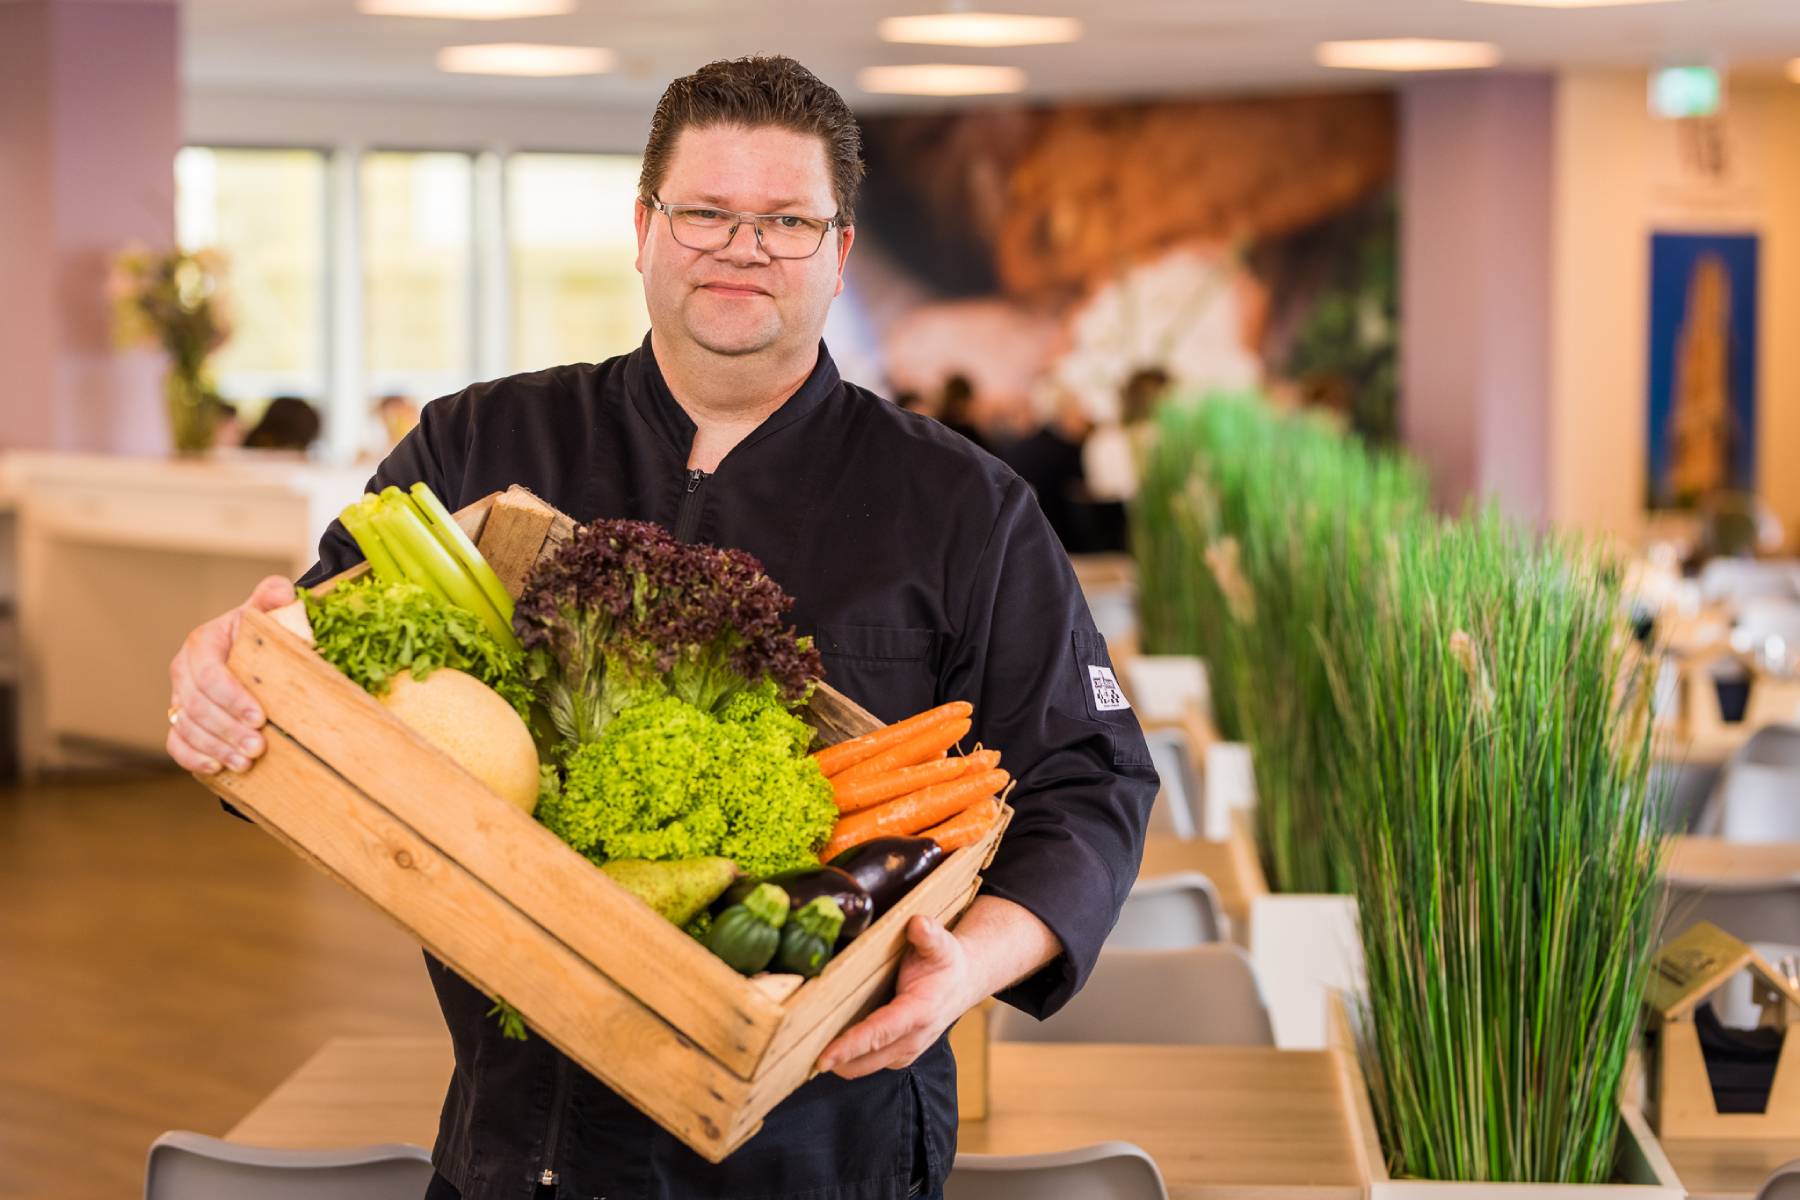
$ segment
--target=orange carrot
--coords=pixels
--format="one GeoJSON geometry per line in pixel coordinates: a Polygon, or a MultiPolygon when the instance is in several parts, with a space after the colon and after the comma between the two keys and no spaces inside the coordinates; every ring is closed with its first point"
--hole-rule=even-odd
{"type": "Polygon", "coordinates": [[[972,705],[964,700],[945,704],[870,733],[820,750],[813,755],[823,773],[830,777],[910,738],[924,729],[944,721],[972,717],[972,705]]]}
{"type": "Polygon", "coordinates": [[[909,738],[832,776],[833,782],[865,779],[942,756],[970,732],[972,723],[968,718],[955,719],[926,726],[909,738]]]}
{"type": "Polygon", "coordinates": [[[1004,790],[1010,778],[1005,770],[992,769],[954,779],[841,817],[834,830],[830,842],[820,856],[822,861],[828,861],[844,850],[880,836],[916,834],[948,819],[980,800],[1004,790]]]}
{"type": "Polygon", "coordinates": [[[949,852],[979,842],[1000,815],[1000,800],[990,797],[975,803],[947,821],[923,831],[919,836],[931,838],[945,851],[949,852]]]}
{"type": "Polygon", "coordinates": [[[940,783],[949,781],[971,770],[989,770],[1000,765],[1000,752],[996,750],[978,750],[968,755],[946,757],[872,776],[845,773],[832,780],[836,802],[840,812],[851,812],[940,783]]]}

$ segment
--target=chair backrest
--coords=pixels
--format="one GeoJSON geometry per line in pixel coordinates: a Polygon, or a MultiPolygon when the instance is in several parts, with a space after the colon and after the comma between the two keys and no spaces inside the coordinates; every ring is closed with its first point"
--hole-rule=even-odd
{"type": "Polygon", "coordinates": [[[996,1009],[990,1034],[995,1041],[1273,1046],[1274,1039],[1270,1016],[1249,956],[1238,946],[1217,944],[1174,950],[1103,949],[1087,984],[1062,1009],[1042,1022],[1004,1005],[996,1009]]]}
{"type": "Polygon", "coordinates": [[[174,1131],[161,1135],[150,1148],[146,1169],[145,1200],[347,1200],[419,1200],[434,1175],[427,1151],[417,1146],[390,1144],[331,1150],[292,1150],[243,1145],[187,1131],[174,1131]]]}
{"type": "Polygon", "coordinates": [[[1796,1159],[1777,1168],[1762,1184],[1756,1194],[1756,1200],[1800,1200],[1800,1159],[1796,1159]]]}
{"type": "Polygon", "coordinates": [[[1167,1190],[1156,1163],[1139,1146],[1124,1142],[1108,1142],[1069,1150],[1029,1155],[995,1155],[959,1153],[944,1188],[945,1200],[1167,1200],[1167,1190]]]}
{"type": "Polygon", "coordinates": [[[1673,878],[1668,881],[1668,903],[1663,940],[1669,940],[1702,921],[1708,921],[1744,942],[1800,945],[1800,880],[1746,883],[1730,880],[1708,880],[1673,878]]]}
{"type": "Polygon", "coordinates": [[[1106,942],[1108,948],[1150,950],[1173,949],[1229,941],[1229,925],[1215,885],[1205,874],[1190,871],[1136,881],[1106,942]]]}
{"type": "Polygon", "coordinates": [[[1150,833],[1189,839],[1196,837],[1199,826],[1196,816],[1199,805],[1199,787],[1185,733],[1175,728],[1154,728],[1143,731],[1161,785],[1151,816],[1150,833]]]}
{"type": "Polygon", "coordinates": [[[1800,768],[1800,725],[1786,724],[1770,724],[1757,729],[1733,755],[1732,761],[1767,766],[1784,766],[1800,768]]]}
{"type": "Polygon", "coordinates": [[[1777,842],[1800,841],[1800,766],[1777,766],[1734,759],[1721,775],[1715,794],[1718,835],[1728,841],[1749,842],[1777,842]]]}

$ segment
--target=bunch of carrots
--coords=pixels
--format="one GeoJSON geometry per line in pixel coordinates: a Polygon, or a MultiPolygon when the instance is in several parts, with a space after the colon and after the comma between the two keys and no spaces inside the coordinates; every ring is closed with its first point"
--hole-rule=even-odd
{"type": "Polygon", "coordinates": [[[822,862],[873,838],[895,835],[930,837],[947,852],[979,841],[999,817],[1011,776],[999,767],[1000,751],[979,748],[966,755],[948,753],[972,729],[972,704],[959,701],[942,705],[874,732],[818,751],[813,757],[833,787],[840,818],[821,857],[822,862]]]}

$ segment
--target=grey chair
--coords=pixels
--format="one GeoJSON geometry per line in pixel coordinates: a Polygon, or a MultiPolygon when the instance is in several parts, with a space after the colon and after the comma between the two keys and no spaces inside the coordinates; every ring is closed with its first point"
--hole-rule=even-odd
{"type": "Polygon", "coordinates": [[[1777,1168],[1762,1184],[1756,1194],[1756,1200],[1800,1200],[1800,1159],[1796,1159],[1777,1168]]]}
{"type": "Polygon", "coordinates": [[[1664,940],[1672,939],[1701,921],[1710,922],[1744,942],[1800,947],[1800,879],[1767,882],[1672,877],[1667,881],[1668,901],[1664,940]]]}
{"type": "Polygon", "coordinates": [[[1214,883],[1203,873],[1190,871],[1137,880],[1105,945],[1110,949],[1165,950],[1229,941],[1231,929],[1214,883]]]}
{"type": "Polygon", "coordinates": [[[1732,841],[1800,841],[1800,726],[1783,724],[1759,728],[1733,755],[1722,770],[1696,826],[1696,832],[1720,836],[1732,841]]]}
{"type": "Polygon", "coordinates": [[[162,1134],[150,1148],[146,1169],[145,1200],[420,1200],[434,1175],[427,1150],[411,1145],[388,1144],[329,1150],[292,1150],[243,1145],[183,1130],[162,1134]]]}
{"type": "Polygon", "coordinates": [[[1144,735],[1161,784],[1151,816],[1150,833],[1190,840],[1196,837],[1202,824],[1200,787],[1186,733],[1177,728],[1160,727],[1145,730],[1144,735]]]}
{"type": "Polygon", "coordinates": [[[1702,570],[1699,581],[1703,600],[1708,603],[1723,602],[1739,603],[1755,598],[1800,599],[1800,573],[1792,560],[1774,561],[1727,557],[1710,560],[1702,570]]]}
{"type": "Polygon", "coordinates": [[[1023,1155],[992,1155],[959,1153],[944,1188],[945,1200],[1167,1200],[1168,1193],[1158,1167],[1146,1152],[1132,1143],[1114,1141],[1058,1152],[1023,1155]]]}
{"type": "Polygon", "coordinates": [[[1086,986],[1058,1012],[1042,1022],[1004,1005],[994,1013],[991,1034],[994,1041],[1269,1046],[1275,1045],[1270,1015],[1249,955],[1238,946],[1215,944],[1176,950],[1103,949],[1086,986]]]}

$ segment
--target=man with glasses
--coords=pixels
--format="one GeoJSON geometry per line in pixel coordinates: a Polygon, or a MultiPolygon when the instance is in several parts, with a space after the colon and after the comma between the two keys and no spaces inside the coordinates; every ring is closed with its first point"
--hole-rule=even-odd
{"type": "MultiPolygon", "coordinates": [[[[536,1196],[866,1200],[939,1195],[956,1150],[955,1067],[943,1035],[956,1019],[988,994],[1042,1017],[1060,1007],[1085,980],[1136,874],[1155,777],[1138,724],[1111,685],[1111,667],[1066,560],[1025,485],[1004,466],[937,425],[841,380],[819,336],[855,237],[853,201],[862,170],[858,127],[839,95],[789,58],[718,61],[670,85],[653,117],[634,215],[651,332],[633,354],[482,383],[432,403],[370,481],[370,490],[425,480],[452,508],[520,482],[582,522],[602,516],[656,520],[684,539],[748,549],[796,600],[794,623],[817,639],[830,681],[889,722],[955,698],[974,702],[974,740],[1002,748],[1016,777],[1015,816],[976,900],[953,931],[915,916],[895,997],[824,1050],[816,1077],[768,1115],[763,1130],[721,1164],[707,1164],[543,1040],[502,1040],[486,996],[426,955],[457,1058],[436,1141],[431,1197],[503,1200],[536,1196]]],[[[238,618],[234,611],[194,630],[172,664],[171,755],[189,770],[243,769],[263,749],[255,703],[224,667],[238,618]]],[[[353,565],[360,552],[334,522],[304,586],[353,565]]],[[[266,579],[246,605],[264,610],[292,598],[290,584],[266,579]]]]}

